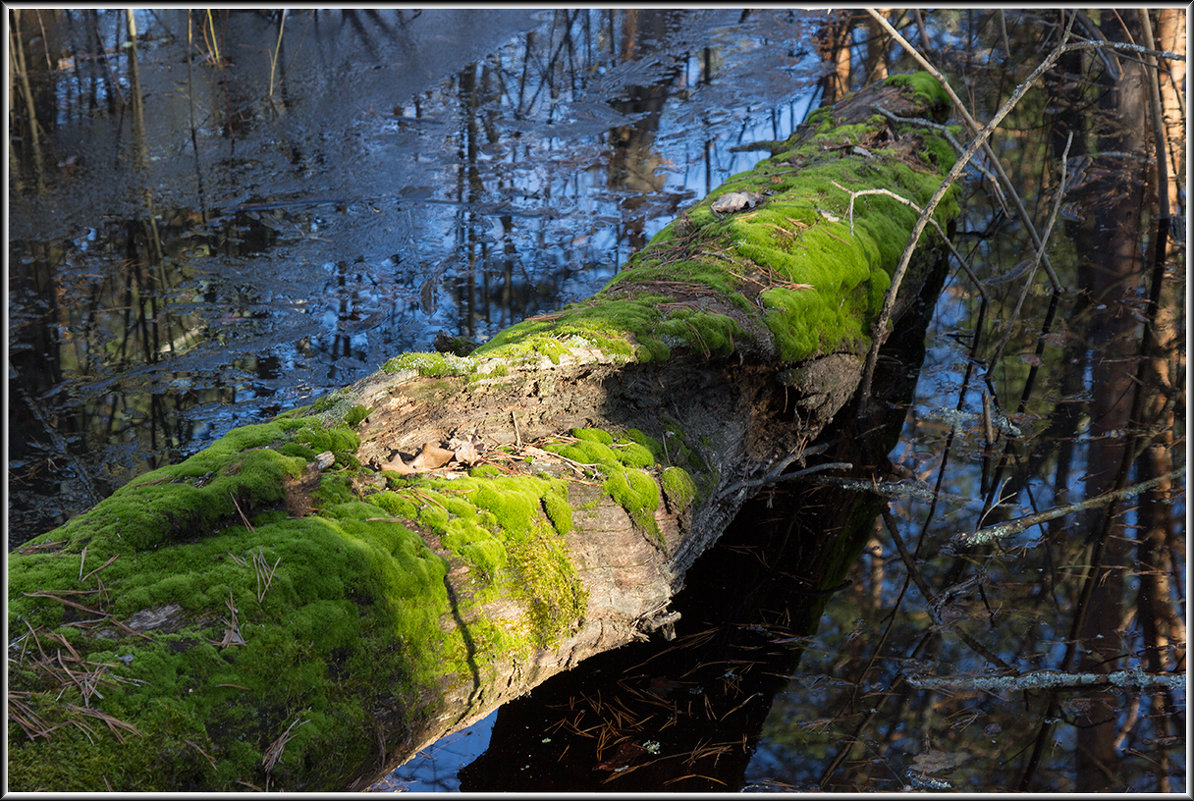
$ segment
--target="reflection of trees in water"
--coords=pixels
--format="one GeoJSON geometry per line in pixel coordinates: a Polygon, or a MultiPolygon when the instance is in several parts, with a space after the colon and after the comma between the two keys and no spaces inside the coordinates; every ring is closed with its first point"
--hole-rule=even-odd
{"type": "Polygon", "coordinates": [[[479,320],[489,332],[541,310],[541,298],[553,296],[569,273],[601,261],[605,270],[617,265],[619,253],[628,253],[645,243],[643,232],[646,216],[635,214],[639,194],[661,190],[664,181],[654,175],[663,160],[651,149],[662,107],[671,94],[678,67],[662,70],[653,84],[618,86],[624,96],[617,99],[586,95],[586,89],[604,69],[649,58],[675,20],[676,12],[567,10],[554,12],[546,37],[534,32],[513,49],[519,56],[509,62],[496,58],[467,67],[455,76],[453,87],[458,98],[456,144],[460,166],[456,173],[453,197],[460,205],[454,221],[456,276],[454,290],[462,333],[476,337],[479,320]],[[591,152],[561,163],[549,144],[509,132],[507,120],[535,119],[549,137],[554,124],[571,124],[563,118],[570,103],[580,109],[570,116],[593,118],[591,152]],[[611,205],[606,214],[621,221],[613,235],[617,243],[603,254],[589,243],[603,236],[594,222],[590,230],[568,230],[552,223],[563,214],[557,205],[593,204],[592,194],[614,189],[622,211],[611,205]],[[498,214],[495,234],[492,215],[477,212],[480,203],[497,202],[534,213],[530,215],[498,214]],[[606,129],[601,117],[629,119],[633,122],[606,129]],[[597,170],[602,160],[607,164],[604,175],[597,170]]]}
{"type": "MultiPolygon", "coordinates": [[[[1183,407],[1176,330],[1182,326],[1181,253],[1152,275],[1147,244],[1166,237],[1151,230],[1156,207],[1146,84],[1155,74],[1128,59],[1080,54],[1064,62],[1004,121],[1002,153],[1041,230],[1061,192],[1065,217],[1053,232],[1049,252],[1069,292],[1055,293],[1022,267],[1033,258],[1023,230],[974,193],[963,201],[966,248],[990,304],[962,277],[951,283],[938,311],[941,328],[930,341],[939,354],[925,381],[935,384],[914,411],[900,463],[935,489],[931,501],[897,503],[902,537],[920,556],[904,567],[890,545],[866,559],[848,604],[830,609],[827,630],[844,638],[830,674],[849,687],[778,700],[793,721],[823,718],[843,745],[830,746],[816,782],[824,789],[927,787],[946,779],[954,789],[1113,790],[1182,790],[1183,698],[1167,688],[1102,687],[1019,693],[916,690],[906,680],[917,674],[961,675],[1041,669],[1110,672],[1128,667],[1161,673],[1185,671],[1180,482],[1170,479],[1137,500],[1103,505],[1050,521],[996,547],[965,548],[952,558],[938,552],[955,534],[1168,474],[1181,454],[1172,409],[1183,407]],[[1060,185],[1062,151],[1071,133],[1067,183],[1060,185]],[[917,574],[934,595],[930,603],[909,584],[917,574]],[[1023,432],[1000,431],[1000,414],[1023,432]],[[946,347],[943,334],[973,350],[946,347]]],[[[981,103],[999,103],[1053,45],[1035,14],[927,12],[931,38],[947,34],[970,47],[927,52],[981,103]]],[[[1146,40],[1134,16],[1106,15],[1094,23],[1111,40],[1146,40]]],[[[807,756],[811,738],[779,715],[772,737],[807,756]]],[[[1159,20],[1159,31],[1176,28],[1173,17],[1159,20]]],[[[917,42],[916,28],[905,26],[904,37],[917,42]]],[[[856,48],[854,66],[871,60],[856,48]]]]}

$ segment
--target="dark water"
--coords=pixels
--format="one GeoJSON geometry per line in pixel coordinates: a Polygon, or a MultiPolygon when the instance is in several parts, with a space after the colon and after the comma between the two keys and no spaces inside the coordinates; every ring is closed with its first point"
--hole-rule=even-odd
{"type": "MultiPolygon", "coordinates": [[[[76,10],[17,19],[41,130],[14,123],[9,191],[9,547],[56,526],[144,470],[192,454],[236,425],[259,421],[365,376],[397,352],[429,349],[438,330],[483,339],[515,321],[589,295],[678,210],[764,155],[732,147],[786,136],[828,89],[819,33],[837,16],[773,9],[641,10],[191,12],[137,10],[133,49],[124,12],[76,10]]],[[[1101,505],[1029,528],[993,547],[959,548],[954,535],[1104,493],[1147,434],[1153,448],[1128,462],[1127,484],[1184,464],[1184,353],[1170,356],[1169,396],[1154,388],[1134,417],[1129,410],[1155,275],[1184,342],[1184,263],[1179,257],[1154,274],[1151,249],[1158,241],[1149,141],[1122,88],[1132,68],[1098,57],[1065,61],[1009,115],[994,145],[1038,231],[1049,230],[1046,265],[1032,269],[1036,248],[1009,200],[1004,212],[977,171],[966,174],[956,242],[977,282],[955,260],[932,312],[914,395],[885,397],[903,428],[890,457],[888,504],[846,586],[828,600],[814,633],[793,623],[808,604],[797,577],[831,488],[809,484],[766,497],[694,572],[676,642],[647,643],[598,658],[435,747],[391,776],[391,790],[967,790],[1185,790],[1185,690],[1128,686],[1056,693],[931,687],[928,679],[1053,669],[1184,674],[1184,477],[1158,508],[1131,499],[1104,520],[1101,505]],[[1085,598],[1091,560],[1112,567],[1085,598]]],[[[983,121],[1055,43],[1057,14],[924,11],[924,46],[983,121]]],[[[842,29],[854,43],[851,88],[865,83],[875,33],[861,16],[842,29]]],[[[1122,40],[1115,15],[1095,13],[1085,21],[1122,40]]],[[[1184,247],[1181,206],[1169,235],[1184,247]]],[[[860,490],[837,507],[876,497],[860,490]]]]}

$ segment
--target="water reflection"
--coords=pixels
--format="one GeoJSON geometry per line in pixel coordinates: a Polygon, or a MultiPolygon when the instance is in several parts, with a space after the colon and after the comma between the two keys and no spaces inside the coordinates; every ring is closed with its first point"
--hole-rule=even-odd
{"type": "MultiPolygon", "coordinates": [[[[38,12],[47,38],[31,37],[27,50],[60,55],[28,65],[39,123],[53,134],[35,143],[14,128],[16,170],[10,241],[13,411],[11,546],[62,521],[145,469],[178,460],[238,424],[260,420],[361,377],[398,351],[430,349],[437,330],[482,339],[513,322],[592,294],[684,202],[760,156],[728,152],[732,145],[760,137],[754,108],[768,108],[768,139],[788,131],[808,104],[799,51],[782,56],[782,79],[756,74],[745,92],[728,81],[778,34],[799,33],[800,17],[784,12],[739,30],[732,12],[683,13],[642,10],[416,12],[409,10],[264,12],[163,10],[38,12]]],[[[27,11],[20,30],[29,38],[33,23],[27,11]]]]}

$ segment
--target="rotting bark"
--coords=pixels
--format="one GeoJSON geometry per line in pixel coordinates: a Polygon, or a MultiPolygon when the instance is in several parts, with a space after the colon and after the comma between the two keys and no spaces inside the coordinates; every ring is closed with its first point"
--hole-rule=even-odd
{"type": "MultiPolygon", "coordinates": [[[[936,117],[947,104],[936,81],[923,74],[896,77],[821,111],[755,169],[733,177],[662,231],[594,298],[509,328],[468,356],[408,353],[317,405],[235,430],[189,460],[138,478],[87,513],[10,554],[10,788],[24,790],[362,789],[432,742],[592,655],[670,628],[669,603],[696,557],[710,546],[761,482],[801,463],[804,449],[854,393],[890,279],[918,214],[890,197],[868,196],[847,213],[851,193],[879,186],[923,206],[953,161],[951,147],[930,130],[891,123],[873,110],[875,102],[903,117],[936,117]]],[[[913,305],[936,248],[925,242],[921,269],[905,277],[892,321],[913,305]]],[[[943,224],[957,212],[951,201],[936,211],[943,224]]]]}

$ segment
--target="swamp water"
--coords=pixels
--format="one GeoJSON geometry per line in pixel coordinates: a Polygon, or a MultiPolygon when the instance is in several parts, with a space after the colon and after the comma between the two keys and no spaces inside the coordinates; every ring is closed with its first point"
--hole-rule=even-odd
{"type": "MultiPolygon", "coordinates": [[[[260,421],[358,379],[401,351],[430,350],[438,331],[482,340],[515,321],[588,296],[679,210],[766,155],[734,146],[786,137],[821,98],[831,64],[818,54],[837,18],[822,12],[705,10],[191,12],[148,9],[125,13],[85,10],[21,15],[20,38],[42,129],[37,139],[14,126],[9,191],[9,548],[60,523],[145,470],[186,457],[237,425],[260,421]]],[[[989,201],[977,172],[967,176],[957,242],[981,284],[953,264],[929,324],[920,379],[910,400],[885,398],[904,425],[891,457],[890,505],[841,591],[828,598],[812,631],[793,620],[810,607],[800,578],[801,550],[828,524],[816,510],[865,503],[875,492],[818,486],[776,489],[758,502],[691,575],[675,642],[649,642],[598,657],[432,748],[391,775],[385,790],[1004,790],[1074,790],[1089,732],[1112,726],[1109,789],[1184,790],[1184,693],[1180,686],[1061,694],[934,687],[931,678],[1054,668],[1066,660],[1088,533],[1098,509],[1052,521],[978,553],[951,546],[954,534],[1097,494],[1102,460],[1127,436],[1103,397],[1131,373],[1147,287],[1131,282],[1114,291],[1081,278],[1107,241],[1126,243],[1135,272],[1144,272],[1149,238],[1145,145],[1126,141],[1116,162],[1061,147],[1068,133],[1093,138],[1081,87],[1100,78],[1089,63],[1067,65],[1071,84],[1027,95],[998,150],[1039,229],[1061,190],[1064,212],[1047,250],[1067,294],[1024,265],[1033,255],[1021,223],[989,201]],[[1135,211],[1136,230],[1109,233],[1110,220],[1128,218],[1116,198],[1135,211]]],[[[925,12],[924,40],[983,121],[1039,60],[1054,27],[1029,14],[925,12]]],[[[1184,640],[1161,643],[1127,605],[1104,621],[1104,665],[1184,672],[1184,640]]],[[[857,71],[874,60],[870,28],[847,25],[857,71]]],[[[1176,481],[1167,516],[1184,547],[1184,481],[1176,481]]],[[[1148,572],[1132,568],[1118,578],[1128,599],[1148,572]]],[[[1127,559],[1136,556],[1133,530],[1116,529],[1127,559]]],[[[1173,553],[1173,585],[1185,587],[1184,559],[1173,553]]],[[[1178,421],[1171,448],[1183,448],[1185,423],[1178,421]]],[[[1184,264],[1164,276],[1181,286],[1184,264]]]]}

